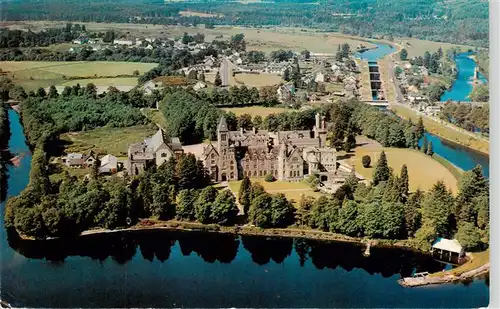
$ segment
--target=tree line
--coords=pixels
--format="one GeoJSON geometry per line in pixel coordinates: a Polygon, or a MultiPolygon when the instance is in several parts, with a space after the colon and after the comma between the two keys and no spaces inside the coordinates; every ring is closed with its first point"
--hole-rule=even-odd
{"type": "Polygon", "coordinates": [[[488,134],[489,132],[489,104],[477,105],[472,106],[470,103],[445,103],[440,113],[440,118],[456,125],[460,127],[469,131],[475,132],[479,130],[480,132],[488,134]]]}
{"type": "Polygon", "coordinates": [[[69,42],[79,37],[82,31],[86,31],[85,25],[74,24],[68,23],[65,27],[59,28],[48,28],[38,32],[17,30],[4,29],[0,29],[0,48],[20,48],[39,47],[43,47],[55,44],[69,42]]]}

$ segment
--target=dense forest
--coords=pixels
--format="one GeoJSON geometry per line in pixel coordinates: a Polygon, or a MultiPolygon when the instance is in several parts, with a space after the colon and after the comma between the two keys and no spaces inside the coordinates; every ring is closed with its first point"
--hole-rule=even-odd
{"type": "Polygon", "coordinates": [[[218,25],[263,26],[288,26],[307,27],[330,31],[335,31],[367,37],[380,36],[401,36],[486,47],[488,46],[488,1],[483,0],[477,1],[460,0],[456,1],[435,0],[364,0],[347,2],[342,0],[320,0],[315,3],[299,1],[274,1],[270,3],[248,3],[244,5],[236,2],[222,1],[187,1],[166,3],[162,0],[135,1],[129,0],[114,1],[108,0],[77,1],[73,0],[38,1],[34,0],[13,0],[8,2],[2,2],[2,20],[7,21],[32,20],[62,20],[88,22],[107,22],[140,23],[171,25],[194,25],[203,24],[207,27],[218,25]],[[211,13],[214,17],[183,16],[178,13],[187,10],[211,13]]]}

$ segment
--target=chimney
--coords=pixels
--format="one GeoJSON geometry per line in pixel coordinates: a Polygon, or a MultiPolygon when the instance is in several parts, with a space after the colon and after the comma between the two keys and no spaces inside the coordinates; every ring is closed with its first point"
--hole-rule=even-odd
{"type": "Polygon", "coordinates": [[[320,115],[318,112],[315,117],[315,125],[316,129],[319,129],[320,127],[320,115]]]}
{"type": "Polygon", "coordinates": [[[326,129],[326,125],[325,118],[323,115],[322,120],[321,127],[322,125],[321,129],[324,130],[326,129]]]}
{"type": "Polygon", "coordinates": [[[240,133],[243,134],[244,132],[244,131],[243,127],[240,127],[240,133]]]}
{"type": "Polygon", "coordinates": [[[254,125],[253,130],[253,134],[256,134],[256,128],[254,125]]]}

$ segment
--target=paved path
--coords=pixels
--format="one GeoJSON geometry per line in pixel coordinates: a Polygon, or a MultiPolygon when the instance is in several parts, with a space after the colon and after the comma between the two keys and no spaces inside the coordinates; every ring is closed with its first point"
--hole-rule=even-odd
{"type": "Polygon", "coordinates": [[[222,82],[222,86],[227,86],[229,85],[230,65],[230,61],[225,58],[221,61],[220,74],[222,82]]]}

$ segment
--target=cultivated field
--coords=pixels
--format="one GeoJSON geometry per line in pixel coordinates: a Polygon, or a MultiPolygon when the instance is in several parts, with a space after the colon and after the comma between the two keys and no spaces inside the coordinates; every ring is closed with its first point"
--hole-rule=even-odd
{"type": "MultiPolygon", "coordinates": [[[[283,181],[267,182],[260,178],[251,178],[251,182],[260,183],[268,193],[272,194],[283,193],[287,198],[289,200],[297,204],[300,200],[302,195],[316,197],[316,198],[322,195],[320,192],[314,192],[306,183],[302,182],[287,182],[283,181]]],[[[242,181],[233,181],[229,182],[229,186],[237,198],[239,190],[242,181]]]]}
{"type": "Polygon", "coordinates": [[[127,154],[129,144],[134,143],[141,142],[146,138],[155,133],[157,129],[155,126],[131,126],[133,127],[121,128],[111,128],[105,127],[83,132],[73,132],[62,134],[60,137],[61,140],[68,143],[65,150],[67,153],[72,152],[80,153],[92,150],[101,155],[110,154],[117,156],[126,156],[127,154]]]}
{"type": "Polygon", "coordinates": [[[259,115],[264,118],[270,114],[276,114],[288,111],[290,110],[286,109],[287,108],[274,107],[250,106],[252,107],[240,107],[224,108],[222,109],[228,112],[232,112],[237,116],[244,114],[249,114],[253,117],[259,115]]]}
{"type": "Polygon", "coordinates": [[[356,171],[370,181],[373,179],[373,172],[378,160],[380,154],[383,149],[386,153],[389,166],[394,170],[395,174],[399,175],[403,164],[407,165],[409,177],[410,189],[412,191],[419,189],[426,191],[430,189],[437,181],[442,180],[453,193],[457,193],[457,180],[451,172],[444,166],[429,156],[415,150],[391,148],[383,148],[378,146],[370,145],[366,147],[357,147],[355,150],[355,155],[346,161],[355,166],[356,171]],[[371,156],[371,167],[365,168],[362,166],[361,159],[365,155],[371,156]]]}
{"type": "Polygon", "coordinates": [[[271,86],[279,84],[282,82],[282,77],[275,74],[268,74],[264,73],[262,74],[236,74],[233,79],[236,85],[245,85],[248,87],[256,87],[271,86]]]}
{"type": "MultiPolygon", "coordinates": [[[[132,75],[135,70],[138,70],[141,74],[157,66],[155,63],[108,62],[101,61],[93,62],[51,62],[25,61],[21,62],[7,61],[1,61],[0,67],[15,83],[21,85],[27,90],[35,90],[40,87],[48,87],[52,85],[61,85],[69,81],[64,77],[90,77],[126,75],[132,75]]],[[[130,84],[130,78],[122,82],[130,84]]],[[[109,82],[116,82],[116,79],[108,79],[109,82]]],[[[81,83],[87,85],[88,80],[81,83]]],[[[110,85],[105,85],[101,83],[102,86],[112,86],[110,85]]]]}

